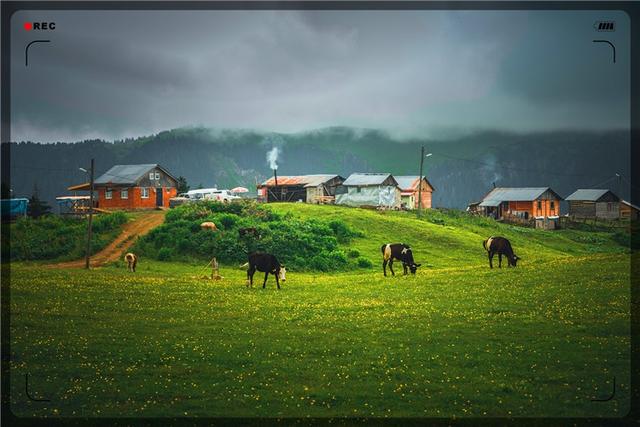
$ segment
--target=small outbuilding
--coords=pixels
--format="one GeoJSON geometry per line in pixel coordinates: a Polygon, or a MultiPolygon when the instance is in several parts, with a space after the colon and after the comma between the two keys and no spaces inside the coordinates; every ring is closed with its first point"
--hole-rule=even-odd
{"type": "Polygon", "coordinates": [[[620,218],[620,198],[611,191],[607,189],[578,189],[565,199],[569,204],[569,216],[576,218],[587,218],[616,219],[620,218]]]}
{"type": "Polygon", "coordinates": [[[361,207],[365,206],[374,207],[399,208],[401,204],[401,191],[395,178],[389,173],[354,173],[349,176],[337,190],[335,204],[361,207]]]}
{"type": "Polygon", "coordinates": [[[420,199],[422,204],[422,209],[430,209],[432,206],[432,194],[435,189],[431,184],[426,177],[423,177],[421,185],[422,190],[420,195],[420,180],[419,176],[394,176],[401,190],[401,204],[403,208],[410,209],[418,208],[420,199]]]}
{"type": "Polygon", "coordinates": [[[303,201],[307,203],[332,203],[335,199],[336,189],[344,182],[344,178],[339,175],[333,174],[310,174],[312,175],[290,176],[282,176],[272,177],[257,186],[259,200],[266,202],[292,202],[303,201]]]}
{"type": "Polygon", "coordinates": [[[625,200],[621,200],[619,205],[620,213],[620,218],[627,218],[631,220],[636,221],[640,220],[640,207],[637,206],[625,200]]]}

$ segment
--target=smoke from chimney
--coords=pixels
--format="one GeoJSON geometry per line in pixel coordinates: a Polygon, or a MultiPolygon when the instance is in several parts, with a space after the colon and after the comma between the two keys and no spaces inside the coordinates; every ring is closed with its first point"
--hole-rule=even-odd
{"type": "Polygon", "coordinates": [[[266,158],[269,163],[271,169],[276,170],[277,170],[278,166],[277,162],[280,152],[279,148],[277,147],[273,147],[272,149],[267,152],[267,154],[266,158]]]}

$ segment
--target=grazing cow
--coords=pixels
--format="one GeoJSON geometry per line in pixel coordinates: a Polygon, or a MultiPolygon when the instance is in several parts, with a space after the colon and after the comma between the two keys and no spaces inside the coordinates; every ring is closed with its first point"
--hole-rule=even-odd
{"type": "Polygon", "coordinates": [[[218,231],[218,229],[215,224],[216,223],[210,222],[204,222],[200,224],[201,229],[206,230],[214,231],[218,231]]]}
{"type": "Polygon", "coordinates": [[[255,227],[249,227],[247,228],[240,228],[238,231],[240,237],[248,236],[252,235],[254,238],[259,239],[261,237],[258,231],[255,227]]]}
{"type": "Polygon", "coordinates": [[[136,267],[137,263],[137,257],[135,254],[131,253],[127,253],[124,258],[125,262],[127,262],[128,270],[131,272],[135,272],[136,267]]]}
{"type": "Polygon", "coordinates": [[[257,252],[249,254],[248,258],[247,283],[247,287],[253,286],[253,276],[256,270],[265,273],[263,285],[265,289],[269,273],[273,274],[275,277],[277,288],[280,289],[279,281],[286,282],[286,269],[284,265],[281,265],[274,255],[270,254],[257,252]]]}
{"type": "Polygon", "coordinates": [[[408,268],[412,274],[416,274],[417,267],[421,266],[421,264],[416,264],[414,260],[411,248],[403,243],[392,243],[382,245],[381,249],[383,257],[383,268],[384,276],[386,276],[386,266],[388,265],[392,275],[395,275],[392,267],[394,259],[402,261],[404,273],[406,276],[408,268]]]}
{"type": "Polygon", "coordinates": [[[491,237],[483,242],[483,246],[488,253],[490,268],[493,268],[492,259],[495,254],[498,254],[499,258],[499,268],[501,268],[502,255],[506,255],[508,262],[508,266],[516,267],[517,262],[520,258],[516,255],[514,253],[510,243],[506,238],[500,237],[491,237]]]}

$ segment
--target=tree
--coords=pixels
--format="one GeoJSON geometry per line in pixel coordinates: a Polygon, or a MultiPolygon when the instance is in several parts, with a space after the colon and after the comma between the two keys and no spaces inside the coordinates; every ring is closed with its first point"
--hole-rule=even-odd
{"type": "Polygon", "coordinates": [[[189,186],[185,177],[181,176],[179,176],[177,180],[177,191],[179,194],[188,192],[190,190],[190,186],[189,186]]]}
{"type": "Polygon", "coordinates": [[[27,215],[33,218],[37,218],[41,216],[51,214],[51,208],[45,201],[40,199],[37,185],[35,183],[33,193],[29,199],[27,215]]]}

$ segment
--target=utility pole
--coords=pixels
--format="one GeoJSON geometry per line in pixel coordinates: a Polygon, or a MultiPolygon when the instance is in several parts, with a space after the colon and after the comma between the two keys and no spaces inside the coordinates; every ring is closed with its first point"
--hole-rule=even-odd
{"type": "Polygon", "coordinates": [[[425,150],[424,146],[421,147],[420,164],[419,182],[418,207],[418,216],[419,218],[422,214],[422,184],[423,166],[425,155],[425,150]]]}
{"type": "Polygon", "coordinates": [[[90,180],[89,213],[87,231],[86,253],[85,256],[85,268],[89,269],[90,267],[91,239],[92,239],[92,221],[93,213],[94,179],[94,170],[95,162],[93,158],[92,158],[89,172],[90,176],[90,180]]]}
{"type": "Polygon", "coordinates": [[[622,185],[621,178],[622,180],[621,174],[617,173],[616,174],[616,175],[618,179],[618,196],[620,199],[624,199],[623,195],[622,194],[622,185]]]}

